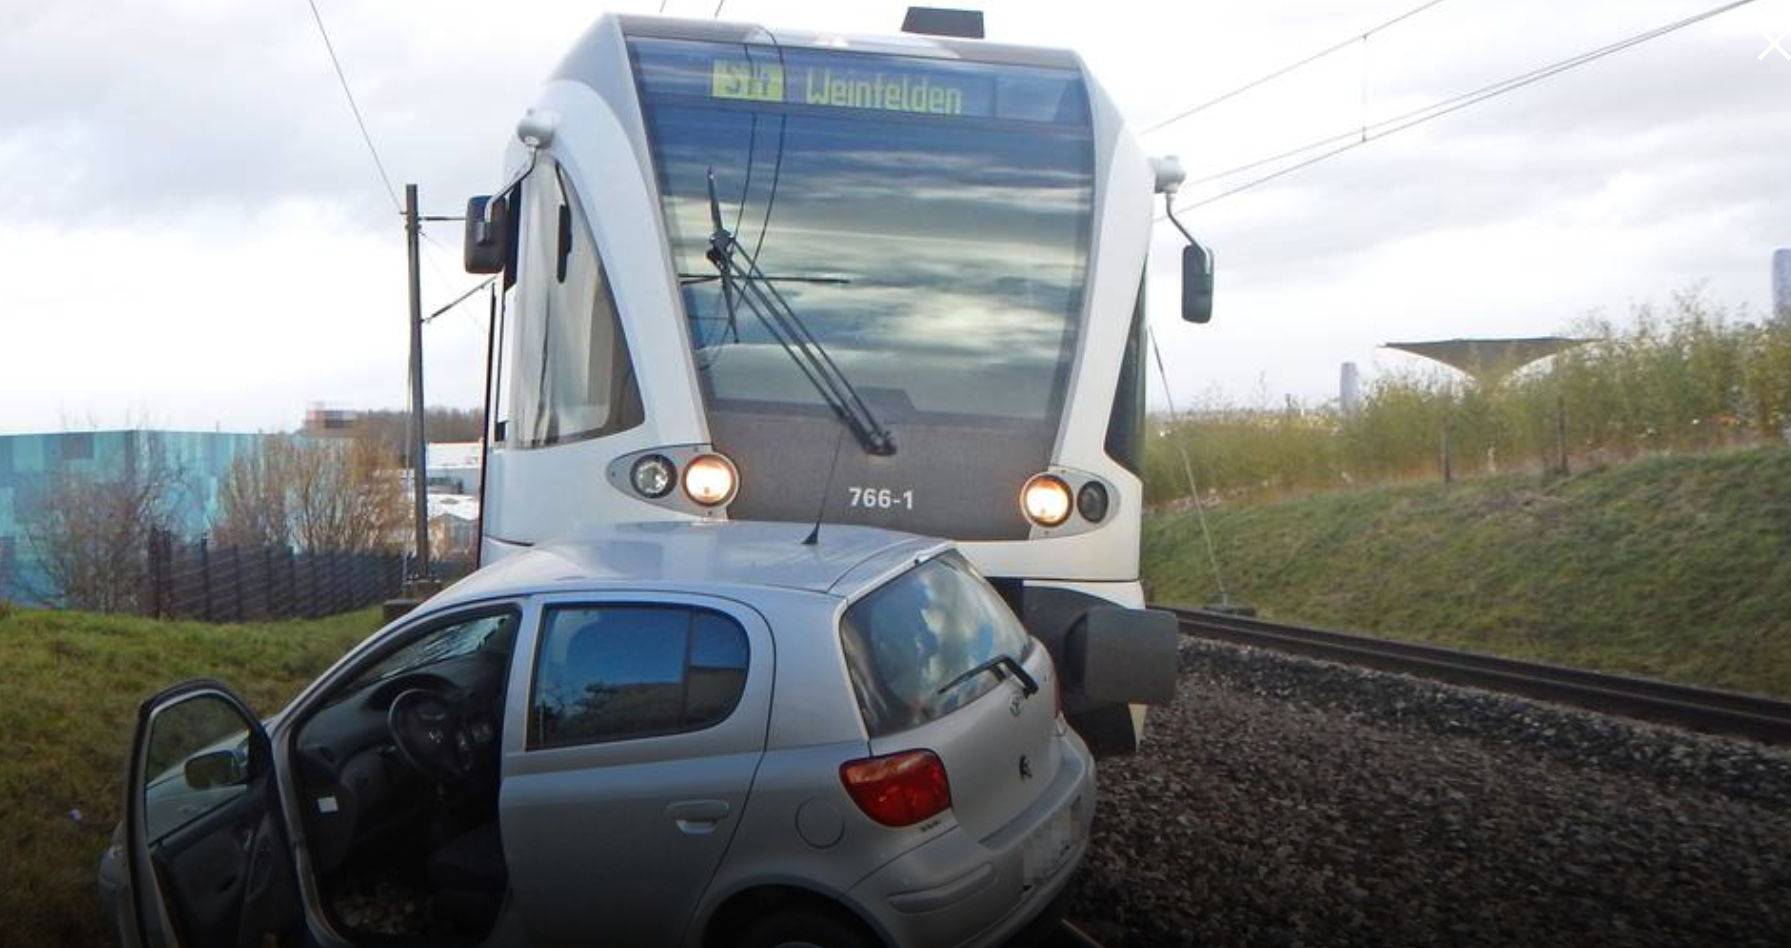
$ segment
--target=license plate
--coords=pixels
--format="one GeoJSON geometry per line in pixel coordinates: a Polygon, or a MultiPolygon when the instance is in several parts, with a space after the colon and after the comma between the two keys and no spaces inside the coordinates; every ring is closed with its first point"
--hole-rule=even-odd
{"type": "Polygon", "coordinates": [[[1028,889],[1052,876],[1062,865],[1074,848],[1079,834],[1079,824],[1075,817],[1074,805],[1061,809],[1030,836],[1023,846],[1022,859],[1022,886],[1028,889]]]}

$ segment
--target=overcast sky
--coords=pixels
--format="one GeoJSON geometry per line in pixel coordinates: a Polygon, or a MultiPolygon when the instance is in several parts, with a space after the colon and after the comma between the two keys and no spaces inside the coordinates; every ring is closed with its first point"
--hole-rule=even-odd
{"type": "MultiPolygon", "coordinates": [[[[354,125],[305,0],[0,0],[0,271],[6,290],[0,346],[0,433],[128,424],[268,431],[296,426],[310,401],[362,409],[403,405],[407,339],[403,229],[354,125]]],[[[1592,309],[1611,315],[1699,284],[1711,301],[1761,314],[1769,307],[1771,250],[1791,244],[1791,61],[1769,44],[1791,30],[1791,0],[1762,0],[1713,20],[1190,211],[1184,219],[1219,253],[1217,320],[1201,328],[1174,321],[1177,238],[1165,225],[1157,234],[1152,288],[1156,326],[1179,403],[1334,398],[1339,363],[1353,359],[1371,374],[1412,364],[1375,347],[1389,340],[1554,333],[1592,309]]],[[[1179,154],[1193,179],[1418,108],[1704,10],[1717,0],[1449,0],[1289,77],[1143,137],[1148,152],[1179,154]]],[[[602,3],[316,0],[392,180],[419,183],[426,213],[448,214],[497,183],[503,147],[539,84],[602,3]]],[[[985,2],[992,39],[1077,48],[1138,129],[1411,9],[1419,0],[1053,3],[985,2]]],[[[477,405],[482,377],[483,305],[460,307],[426,329],[430,403],[477,405]]],[[[724,18],[843,32],[891,32],[905,3],[727,0],[724,18]]],[[[460,271],[458,225],[435,225],[424,272],[425,308],[435,309],[475,281],[460,271]]],[[[714,0],[669,0],[668,13],[708,17],[714,0]]],[[[1250,179],[1245,175],[1189,189],[1186,204],[1250,179]]],[[[658,0],[610,7],[653,13],[658,0]]]]}

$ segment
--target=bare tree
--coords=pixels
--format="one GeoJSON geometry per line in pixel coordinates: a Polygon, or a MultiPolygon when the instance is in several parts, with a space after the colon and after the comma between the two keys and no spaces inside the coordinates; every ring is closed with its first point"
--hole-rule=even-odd
{"type": "MultiPolygon", "coordinates": [[[[407,463],[410,446],[409,428],[411,416],[407,410],[387,409],[359,412],[349,428],[354,437],[374,440],[402,461],[407,463]]],[[[482,437],[483,419],[481,409],[459,409],[432,405],[426,412],[425,426],[430,442],[477,441],[482,437]]]]}
{"type": "Polygon", "coordinates": [[[13,606],[8,597],[18,595],[17,585],[16,548],[13,538],[0,538],[0,622],[4,622],[11,614],[13,606]]]}
{"type": "Polygon", "coordinates": [[[393,549],[401,544],[407,512],[397,458],[371,438],[316,440],[270,437],[257,450],[238,457],[219,485],[220,513],[212,535],[223,545],[292,547],[310,552],[369,552],[393,549]]]}
{"type": "Polygon", "coordinates": [[[347,441],[306,444],[297,454],[289,500],[296,539],[302,548],[315,551],[364,552],[392,549],[401,544],[407,510],[396,458],[371,440],[358,438],[347,441]]]}
{"type": "Polygon", "coordinates": [[[290,548],[293,544],[293,530],[288,501],[288,483],[297,448],[291,437],[275,436],[266,439],[254,450],[238,454],[218,483],[218,514],[212,525],[211,536],[221,546],[290,548]]]}
{"type": "Polygon", "coordinates": [[[170,528],[182,481],[176,471],[158,461],[149,461],[110,478],[77,472],[58,473],[23,506],[22,530],[47,588],[35,591],[40,597],[71,608],[110,612],[134,610],[139,604],[147,574],[147,548],[152,533],[170,528]]]}

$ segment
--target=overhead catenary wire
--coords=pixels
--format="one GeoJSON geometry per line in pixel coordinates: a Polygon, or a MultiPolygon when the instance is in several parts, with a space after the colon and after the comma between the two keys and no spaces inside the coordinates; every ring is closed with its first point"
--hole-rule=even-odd
{"type": "MultiPolygon", "coordinates": [[[[444,254],[451,260],[455,253],[419,225],[419,236],[423,242],[424,258],[429,262],[431,271],[444,294],[454,292],[452,282],[440,261],[444,254]]],[[[469,322],[476,327],[482,325],[476,317],[469,314],[469,322]]],[[[452,308],[455,304],[451,303],[439,309],[438,314],[452,308]]],[[[483,286],[491,281],[487,280],[477,284],[474,289],[483,286]]],[[[454,302],[458,303],[466,298],[465,293],[454,302]]],[[[422,320],[426,326],[432,318],[422,320]]]]}
{"type": "MultiPolygon", "coordinates": [[[[1196,513],[1211,571],[1220,594],[1220,604],[1229,608],[1231,601],[1221,571],[1216,549],[1204,510],[1204,503],[1199,490],[1192,464],[1185,445],[1177,438],[1175,445],[1189,486],[1190,496],[1196,513]]],[[[1180,425],[1183,420],[1176,409],[1165,364],[1154,332],[1146,330],[1163,388],[1165,403],[1168,409],[1172,424],[1180,425]]]]}
{"type": "MultiPolygon", "coordinates": [[[[437,239],[422,225],[427,222],[463,222],[468,219],[463,215],[419,215],[418,233],[423,245],[424,254],[444,293],[454,293],[452,282],[439,261],[443,255],[452,260],[456,252],[437,239]]],[[[462,294],[452,303],[440,308],[434,315],[438,315],[465,300],[469,294],[493,282],[489,279],[478,282],[471,290],[462,294]]],[[[483,326],[475,317],[469,317],[475,326],[483,326]]],[[[433,316],[422,321],[427,324],[433,320],[433,316]]]]}
{"type": "Polygon", "coordinates": [[[494,275],[478,283],[450,302],[438,308],[421,320],[426,325],[468,299],[477,293],[494,283],[498,276],[494,275]]]}
{"type": "Polygon", "coordinates": [[[395,210],[403,213],[403,205],[370,134],[317,6],[315,0],[306,0],[312,14],[322,40],[364,142],[388,196],[395,210]]]}
{"type": "Polygon", "coordinates": [[[1351,36],[1321,50],[1221,94],[1185,109],[1142,130],[1141,134],[1149,134],[1230,100],[1367,39],[1375,34],[1417,15],[1446,0],[1428,0],[1423,3],[1360,33],[1351,36]]]}
{"type": "MultiPolygon", "coordinates": [[[[1293,148],[1187,181],[1183,186],[1209,183],[1272,164],[1326,146],[1348,141],[1359,143],[1364,130],[1370,138],[1391,133],[1410,126],[1402,123],[1416,124],[1523,86],[1655,37],[1663,30],[1689,25],[1686,21],[1679,21],[1515,76],[1376,122],[1311,141],[1293,148]]],[[[1717,11],[1726,12],[1738,3],[1717,11]]],[[[1707,11],[1702,19],[1715,14],[1707,11]]]]}
{"type": "Polygon", "coordinates": [[[1195,179],[1188,184],[1209,183],[1340,142],[1339,146],[1287,167],[1193,202],[1176,206],[1178,210],[1194,209],[1252,189],[1366,144],[1490,100],[1606,57],[1689,27],[1752,3],[1757,0],[1733,0],[1727,3],[1574,56],[1387,119],[1313,141],[1299,147],[1195,179]]]}
{"type": "MultiPolygon", "coordinates": [[[[395,209],[403,212],[402,204],[397,197],[396,189],[373,140],[333,45],[315,0],[306,0],[322,40],[362,138],[382,183],[395,209]]],[[[444,290],[450,290],[446,275],[433,256],[429,258],[436,275],[442,282],[444,290]]],[[[419,235],[425,241],[445,253],[447,249],[419,226],[419,235]]],[[[456,218],[431,218],[445,220],[456,218]]]]}

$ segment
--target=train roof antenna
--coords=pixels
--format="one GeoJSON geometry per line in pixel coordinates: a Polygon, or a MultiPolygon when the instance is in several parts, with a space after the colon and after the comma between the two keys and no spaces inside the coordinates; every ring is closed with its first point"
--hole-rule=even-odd
{"type": "Polygon", "coordinates": [[[820,498],[813,528],[803,541],[802,545],[815,546],[818,542],[819,532],[824,518],[827,498],[831,490],[831,485],[840,455],[846,430],[843,426],[838,429],[833,456],[820,498]]]}

